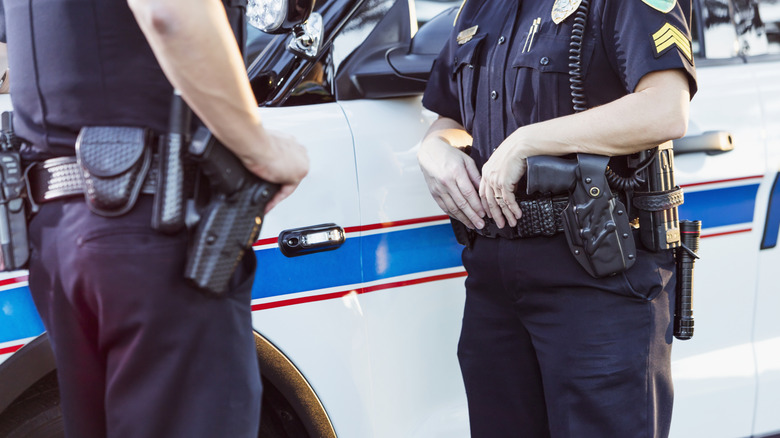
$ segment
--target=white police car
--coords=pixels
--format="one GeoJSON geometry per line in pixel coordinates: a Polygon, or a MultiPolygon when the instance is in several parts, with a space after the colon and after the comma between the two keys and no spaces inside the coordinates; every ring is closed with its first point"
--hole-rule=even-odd
{"type": "MultiPolygon", "coordinates": [[[[429,22],[411,39],[416,26],[407,0],[329,0],[318,2],[322,35],[313,23],[308,32],[322,39],[301,37],[294,51],[288,48],[291,35],[250,33],[249,70],[265,124],[294,133],[309,150],[313,170],[296,193],[268,216],[255,250],[260,264],[253,305],[258,351],[266,383],[261,437],[468,437],[465,396],[455,354],[464,298],[464,271],[448,221],[430,198],[415,158],[418,142],[435,115],[421,109],[420,96],[426,74],[452,24],[454,11],[429,22]],[[293,229],[295,238],[278,239],[283,231],[293,229]]],[[[696,330],[693,340],[674,343],[673,367],[676,395],[672,433],[675,437],[780,437],[780,289],[778,285],[780,210],[780,4],[778,0],[696,0],[694,30],[699,91],[692,104],[689,136],[676,143],[676,179],[687,191],[680,218],[703,220],[702,260],[697,263],[694,303],[696,330]]],[[[0,281],[0,436],[57,437],[61,432],[53,361],[43,329],[29,296],[24,273],[12,273],[0,281]]]]}

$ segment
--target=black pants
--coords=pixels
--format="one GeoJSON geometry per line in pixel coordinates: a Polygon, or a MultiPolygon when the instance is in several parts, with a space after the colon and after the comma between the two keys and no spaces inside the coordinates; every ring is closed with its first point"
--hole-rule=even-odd
{"type": "Polygon", "coordinates": [[[466,388],[473,437],[636,438],[667,437],[671,418],[673,393],[670,371],[674,278],[674,262],[670,252],[656,254],[639,250],[636,264],[623,274],[601,279],[593,279],[575,262],[562,234],[554,237],[513,240],[477,238],[471,250],[464,250],[463,260],[468,272],[466,303],[458,354],[466,388]]]}
{"type": "Polygon", "coordinates": [[[254,254],[250,252],[233,280],[233,289],[226,298],[218,299],[206,296],[185,284],[183,276],[186,248],[186,235],[165,236],[150,230],[151,198],[143,196],[134,210],[122,217],[109,219],[92,214],[80,198],[44,204],[31,223],[30,289],[49,335],[57,365],[66,435],[71,438],[128,437],[148,438],[209,437],[256,437],[260,415],[261,386],[251,322],[250,296],[255,264],[254,254]]]}

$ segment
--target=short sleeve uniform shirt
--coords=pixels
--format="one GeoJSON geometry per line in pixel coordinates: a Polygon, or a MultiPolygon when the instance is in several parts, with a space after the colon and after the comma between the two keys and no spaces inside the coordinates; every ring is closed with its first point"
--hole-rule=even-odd
{"type": "MultiPolygon", "coordinates": [[[[505,138],[519,127],[574,113],[570,85],[570,52],[573,27],[579,22],[577,11],[580,2],[572,0],[466,0],[462,6],[452,32],[433,68],[423,100],[424,107],[460,122],[474,138],[472,156],[480,168],[505,138]]],[[[633,91],[642,77],[650,72],[669,69],[682,69],[688,76],[692,96],[696,90],[695,74],[689,25],[691,13],[691,0],[591,0],[581,43],[581,69],[588,108],[611,102],[633,91]]]]}

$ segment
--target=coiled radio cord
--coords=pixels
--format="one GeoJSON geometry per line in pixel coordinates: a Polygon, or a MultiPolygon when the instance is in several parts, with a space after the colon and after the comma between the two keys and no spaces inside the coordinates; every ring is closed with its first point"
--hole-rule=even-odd
{"type": "MultiPolygon", "coordinates": [[[[588,109],[582,70],[582,52],[585,28],[589,11],[589,0],[582,0],[575,13],[569,48],[569,78],[572,104],[574,112],[578,113],[588,109]]],[[[614,190],[629,192],[633,192],[646,182],[640,176],[640,172],[652,163],[657,154],[649,154],[649,158],[642,162],[630,176],[623,176],[618,174],[607,165],[605,173],[609,186],[614,190]]]]}

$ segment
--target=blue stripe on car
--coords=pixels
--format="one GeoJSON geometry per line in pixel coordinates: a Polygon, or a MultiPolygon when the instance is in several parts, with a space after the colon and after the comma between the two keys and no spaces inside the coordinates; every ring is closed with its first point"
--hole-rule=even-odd
{"type": "Polygon", "coordinates": [[[759,184],[748,185],[694,192],[685,192],[685,201],[679,210],[679,216],[681,220],[702,220],[702,228],[709,228],[748,223],[753,222],[755,204],[759,184]]]}
{"type": "MultiPolygon", "coordinates": [[[[449,224],[435,225],[350,238],[337,250],[311,254],[302,257],[290,258],[283,256],[277,247],[257,251],[259,274],[253,287],[253,298],[263,298],[374,281],[410,274],[460,266],[460,247],[455,240],[449,224]]],[[[705,228],[752,223],[759,184],[685,193],[685,203],[680,209],[680,219],[701,219],[705,228]]],[[[0,343],[36,336],[43,332],[44,328],[34,306],[27,286],[0,291],[0,343]]],[[[765,244],[776,242],[780,220],[780,202],[771,202],[765,244]]],[[[773,200],[780,201],[780,184],[776,183],[773,189],[773,200]]]]}
{"type": "Polygon", "coordinates": [[[263,298],[332,287],[368,282],[415,273],[461,266],[460,246],[456,241],[449,224],[438,225],[350,238],[337,250],[310,254],[302,257],[287,258],[276,248],[258,251],[258,275],[253,288],[253,298],[263,298]],[[362,270],[359,262],[361,249],[363,254],[362,270]]]}
{"type": "Polygon", "coordinates": [[[36,336],[42,333],[44,330],[43,324],[37,312],[29,292],[29,288],[25,286],[20,288],[7,289],[0,292],[0,343],[36,336]]]}

